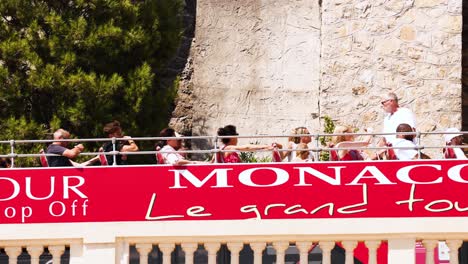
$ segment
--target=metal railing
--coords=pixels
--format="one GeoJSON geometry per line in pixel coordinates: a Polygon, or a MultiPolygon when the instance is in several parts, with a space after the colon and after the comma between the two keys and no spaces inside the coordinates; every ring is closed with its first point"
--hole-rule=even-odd
{"type": "MultiPolygon", "coordinates": [[[[25,153],[16,153],[17,145],[28,144],[50,144],[54,142],[86,143],[85,142],[101,143],[111,142],[113,151],[107,152],[83,152],[78,155],[85,156],[94,156],[102,154],[113,156],[112,165],[116,166],[116,159],[117,155],[154,155],[157,153],[174,153],[197,154],[203,154],[214,155],[215,162],[217,162],[215,153],[236,152],[236,150],[223,150],[219,148],[219,140],[224,138],[253,139],[274,139],[273,143],[278,139],[282,139],[292,137],[312,137],[311,144],[313,146],[306,149],[294,149],[294,151],[311,151],[314,155],[314,160],[319,161],[319,156],[321,152],[335,150],[353,150],[381,151],[391,149],[414,149],[418,151],[418,156],[421,157],[422,150],[427,149],[462,148],[468,147],[465,145],[446,145],[443,139],[443,135],[454,134],[459,134],[466,135],[468,132],[464,131],[460,132],[409,132],[387,133],[352,133],[330,134],[326,133],[306,134],[274,135],[257,135],[235,136],[194,136],[174,137],[133,137],[130,139],[136,142],[151,141],[156,142],[174,139],[183,140],[205,140],[211,142],[212,148],[192,150],[187,149],[175,151],[156,151],[156,149],[150,150],[141,150],[134,152],[124,152],[116,149],[118,141],[128,141],[130,138],[80,138],[55,140],[51,139],[31,140],[17,140],[13,139],[0,141],[0,147],[3,145],[9,145],[10,149],[10,153],[0,153],[0,158],[7,158],[11,159],[11,167],[15,167],[15,159],[20,158],[26,158],[30,157],[35,158],[42,156],[60,156],[55,154],[25,153]],[[370,138],[368,146],[362,147],[331,147],[321,143],[323,139],[330,139],[335,136],[346,136],[344,135],[362,136],[370,138]],[[389,135],[415,135],[415,147],[399,147],[377,146],[374,141],[389,135]],[[441,144],[431,145],[435,141],[433,140],[427,144],[423,144],[423,137],[439,135],[441,144]]],[[[248,152],[271,152],[271,150],[253,150],[248,152]]],[[[281,148],[277,148],[278,151],[291,151],[291,149],[281,148]]]]}

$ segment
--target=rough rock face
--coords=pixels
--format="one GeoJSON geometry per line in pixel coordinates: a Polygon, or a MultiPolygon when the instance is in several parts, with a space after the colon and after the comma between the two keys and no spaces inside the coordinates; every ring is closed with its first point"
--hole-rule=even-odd
{"type": "MultiPolygon", "coordinates": [[[[359,128],[373,127],[380,132],[383,116],[380,106],[380,97],[384,92],[395,91],[401,98],[401,104],[412,109],[416,113],[419,131],[440,131],[452,126],[460,127],[462,110],[461,63],[462,0],[354,0],[329,0],[325,1],[291,0],[270,1],[264,0],[199,0],[197,6],[195,42],[192,46],[193,72],[189,81],[184,82],[179,92],[180,97],[171,125],[180,127],[194,135],[215,135],[217,128],[229,124],[237,125],[240,134],[276,134],[287,133],[296,126],[308,126],[312,133],[322,131],[321,117],[328,115],[337,123],[353,125],[359,128]]],[[[442,143],[439,136],[425,137],[424,142],[442,143]]]]}
{"type": "MultiPolygon", "coordinates": [[[[339,122],[343,122],[360,127],[371,126],[381,128],[382,113],[379,107],[380,95],[391,90],[396,92],[401,98],[401,104],[413,110],[417,118],[419,131],[442,131],[451,126],[461,127],[461,56],[462,0],[443,1],[439,0],[369,1],[353,1],[333,0],[323,2],[321,40],[322,44],[321,75],[321,90],[320,107],[322,115],[328,115],[339,122]]],[[[438,141],[439,135],[426,140],[438,141]]]]}
{"type": "Polygon", "coordinates": [[[219,127],[229,124],[235,124],[241,134],[278,134],[289,132],[293,127],[300,126],[318,127],[319,60],[320,52],[320,12],[318,4],[308,0],[291,1],[287,0],[275,1],[244,0],[240,1],[225,0],[211,1],[202,0],[197,3],[196,41],[193,52],[192,99],[194,103],[192,111],[193,135],[214,135],[219,127]]]}

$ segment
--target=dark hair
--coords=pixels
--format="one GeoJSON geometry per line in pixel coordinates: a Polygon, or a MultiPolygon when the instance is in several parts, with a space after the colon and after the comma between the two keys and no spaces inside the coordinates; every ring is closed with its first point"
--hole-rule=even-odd
{"type": "Polygon", "coordinates": [[[115,120],[111,122],[106,124],[103,129],[104,133],[109,134],[115,133],[118,129],[121,129],[120,122],[116,120],[115,120]]]}
{"type": "Polygon", "coordinates": [[[0,168],[9,168],[11,165],[11,160],[8,158],[0,158],[0,168]]]}
{"type": "MultiPolygon", "coordinates": [[[[412,128],[409,124],[403,123],[397,126],[396,132],[414,132],[412,128]]],[[[411,141],[412,141],[415,136],[416,135],[407,134],[409,135],[404,135],[404,139],[411,141]]]]}
{"type": "MultiPolygon", "coordinates": [[[[228,125],[222,128],[219,128],[217,132],[218,136],[228,136],[235,135],[235,136],[239,135],[236,130],[236,127],[233,125],[228,125]]],[[[230,139],[231,138],[222,138],[221,141],[225,144],[229,143],[230,139]]]]}
{"type": "MultiPolygon", "coordinates": [[[[162,137],[175,137],[175,130],[171,128],[164,128],[164,129],[160,131],[159,136],[162,137]]],[[[167,144],[167,140],[160,140],[158,144],[156,145],[162,147],[167,144]]]]}

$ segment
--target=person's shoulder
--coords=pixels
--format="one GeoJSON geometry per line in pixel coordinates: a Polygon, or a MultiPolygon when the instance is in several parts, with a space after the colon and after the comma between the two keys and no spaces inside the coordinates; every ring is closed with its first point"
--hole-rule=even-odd
{"type": "Polygon", "coordinates": [[[64,147],[56,144],[52,144],[50,145],[49,145],[46,151],[46,153],[49,153],[62,154],[67,148],[64,147]]]}
{"type": "Polygon", "coordinates": [[[404,107],[399,107],[397,111],[400,114],[413,114],[413,111],[411,109],[404,107]]]}
{"type": "Polygon", "coordinates": [[[172,147],[168,145],[164,145],[161,149],[160,151],[172,151],[175,149],[173,148],[172,147]]]}

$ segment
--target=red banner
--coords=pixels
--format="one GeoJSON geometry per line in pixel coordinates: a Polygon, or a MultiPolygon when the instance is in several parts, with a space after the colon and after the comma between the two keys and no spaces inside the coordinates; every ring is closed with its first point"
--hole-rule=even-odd
{"type": "Polygon", "coordinates": [[[102,222],[113,221],[221,220],[258,218],[265,219],[393,217],[452,217],[468,216],[468,163],[460,160],[434,161],[425,160],[409,162],[360,162],[314,163],[228,164],[182,166],[108,167],[29,169],[0,169],[0,223],[102,222]]]}

